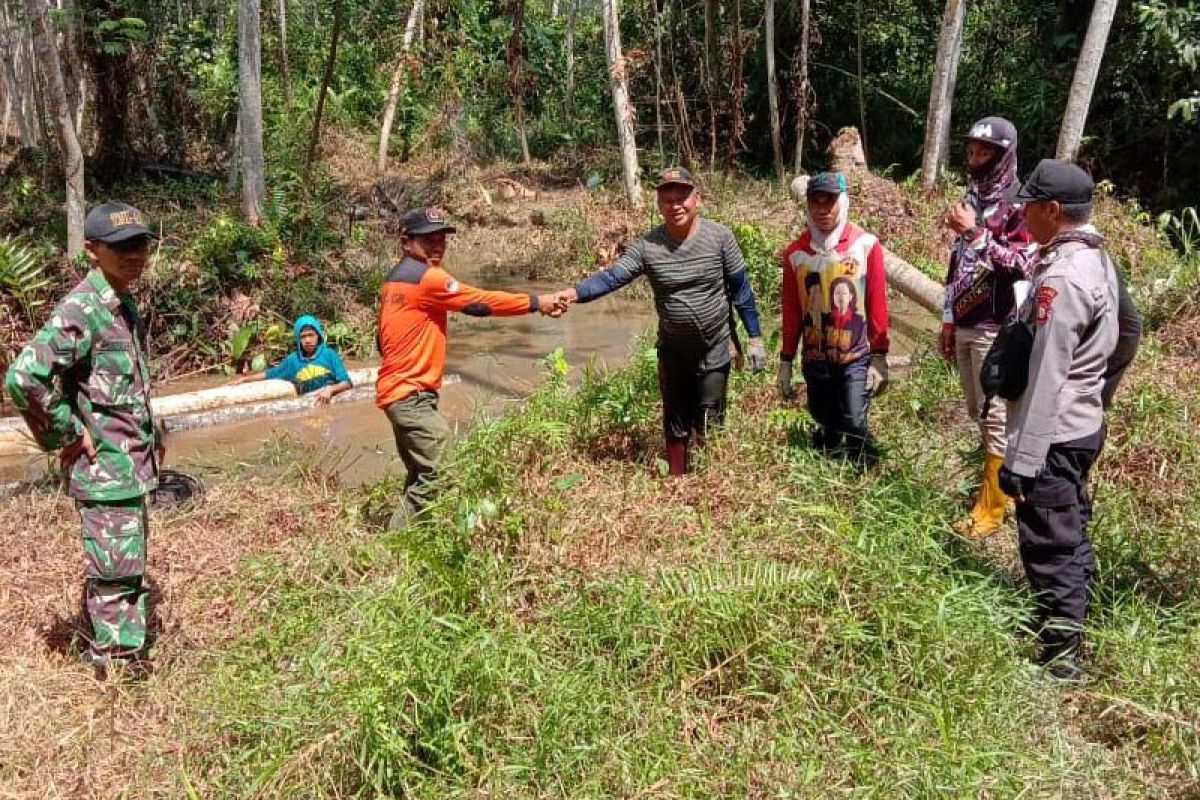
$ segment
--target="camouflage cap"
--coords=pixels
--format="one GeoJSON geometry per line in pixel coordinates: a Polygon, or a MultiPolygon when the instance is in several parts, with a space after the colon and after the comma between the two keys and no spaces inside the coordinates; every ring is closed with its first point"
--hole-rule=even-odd
{"type": "Polygon", "coordinates": [[[114,244],[140,237],[158,238],[145,224],[142,213],[133,206],[122,203],[106,203],[93,208],[86,217],[84,227],[84,239],[91,241],[98,241],[108,244],[114,244]]]}

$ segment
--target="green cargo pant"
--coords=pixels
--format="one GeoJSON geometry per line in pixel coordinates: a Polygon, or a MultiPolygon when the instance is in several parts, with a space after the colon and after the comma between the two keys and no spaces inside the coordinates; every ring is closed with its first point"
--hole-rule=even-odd
{"type": "Polygon", "coordinates": [[[449,424],[438,411],[438,396],[436,392],[423,391],[408,396],[387,406],[386,413],[392,426],[399,454],[407,470],[403,508],[393,518],[393,528],[407,513],[416,513],[431,501],[435,495],[437,474],[450,434],[449,424]]]}
{"type": "Polygon", "coordinates": [[[117,659],[140,656],[146,644],[147,622],[147,591],[143,581],[146,563],[147,509],[145,497],[136,497],[124,501],[106,502],[76,502],[81,519],[85,567],[85,581],[82,609],[85,621],[90,625],[89,649],[93,656],[117,659]]]}

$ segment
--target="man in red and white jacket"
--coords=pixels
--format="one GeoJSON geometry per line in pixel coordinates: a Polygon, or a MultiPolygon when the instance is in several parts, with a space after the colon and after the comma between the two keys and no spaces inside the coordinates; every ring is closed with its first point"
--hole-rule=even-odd
{"type": "Polygon", "coordinates": [[[883,251],[878,239],[847,220],[849,204],[846,180],[842,173],[819,173],[811,178],[806,188],[807,228],[783,253],[782,317],[783,327],[778,384],[780,393],[786,398],[792,397],[792,361],[801,348],[802,373],[807,386],[807,407],[819,427],[813,443],[829,452],[841,453],[866,466],[879,458],[865,422],[871,398],[887,386],[888,318],[883,251]]]}

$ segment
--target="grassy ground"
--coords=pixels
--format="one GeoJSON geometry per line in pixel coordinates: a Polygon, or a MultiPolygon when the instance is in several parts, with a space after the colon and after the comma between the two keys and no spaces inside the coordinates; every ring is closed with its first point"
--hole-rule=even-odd
{"type": "MultiPolygon", "coordinates": [[[[44,494],[13,498],[0,507],[6,641],[1,705],[18,735],[0,750],[0,781],[12,795],[372,797],[1190,797],[1200,795],[1200,629],[1196,415],[1200,320],[1193,269],[1162,260],[1134,272],[1138,291],[1164,321],[1148,341],[1110,417],[1111,439],[1096,474],[1098,577],[1089,634],[1091,683],[1078,689],[1047,682],[1027,661],[1034,647],[1021,627],[1031,606],[1016,565],[1012,528],[980,544],[957,538],[951,523],[965,511],[979,461],[952,372],[927,350],[871,413],[888,458],[866,476],[816,455],[807,445],[811,423],[801,404],[779,404],[767,376],[735,375],[728,426],[702,452],[697,473],[679,481],[662,478],[653,356],[648,347],[617,373],[591,376],[578,392],[567,389],[562,363],[550,358],[548,382],[518,413],[480,425],[458,446],[445,493],[427,523],[401,534],[384,534],[379,523],[399,486],[338,493],[303,453],[267,452],[262,465],[223,477],[200,507],[156,519],[154,561],[164,618],[156,673],[141,684],[100,684],[72,664],[66,647],[78,578],[69,506],[44,494]]],[[[778,234],[765,234],[750,255],[759,280],[765,277],[778,234]]]]}
{"type": "Polygon", "coordinates": [[[1194,395],[1166,401],[1184,356],[1171,329],[1149,347],[1113,413],[1111,443],[1097,475],[1098,516],[1094,533],[1102,565],[1090,632],[1092,683],[1078,690],[1047,682],[1027,662],[1033,646],[1020,627],[1030,606],[1016,571],[1010,530],[979,546],[956,538],[950,524],[964,509],[977,458],[946,367],[930,355],[873,412],[889,457],[879,472],[863,476],[806,448],[809,422],[797,407],[778,405],[764,379],[738,377],[730,423],[710,444],[697,474],[675,482],[660,478],[650,357],[571,394],[552,383],[519,415],[479,427],[460,450],[451,486],[429,525],[364,546],[330,570],[354,579],[314,585],[282,566],[259,577],[272,594],[259,628],[217,663],[206,696],[211,734],[232,746],[190,765],[190,779],[214,793],[260,790],[267,795],[791,797],[823,796],[1184,797],[1198,792],[1197,571],[1194,556],[1198,451],[1190,425],[1200,407],[1194,395]]]}

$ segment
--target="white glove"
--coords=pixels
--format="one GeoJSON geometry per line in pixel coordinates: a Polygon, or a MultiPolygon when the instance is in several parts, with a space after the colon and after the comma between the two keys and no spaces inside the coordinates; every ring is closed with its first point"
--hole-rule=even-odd
{"type": "Polygon", "coordinates": [[[780,361],[777,372],[777,386],[780,396],[785,400],[793,398],[796,393],[792,386],[793,364],[791,361],[780,361]]]}
{"type": "Polygon", "coordinates": [[[868,367],[866,381],[866,391],[873,397],[882,394],[888,386],[888,367],[886,354],[873,354],[868,367]]]}
{"type": "Polygon", "coordinates": [[[762,339],[758,337],[748,339],[747,356],[748,365],[752,371],[757,372],[765,370],[767,365],[767,358],[762,339]]]}

